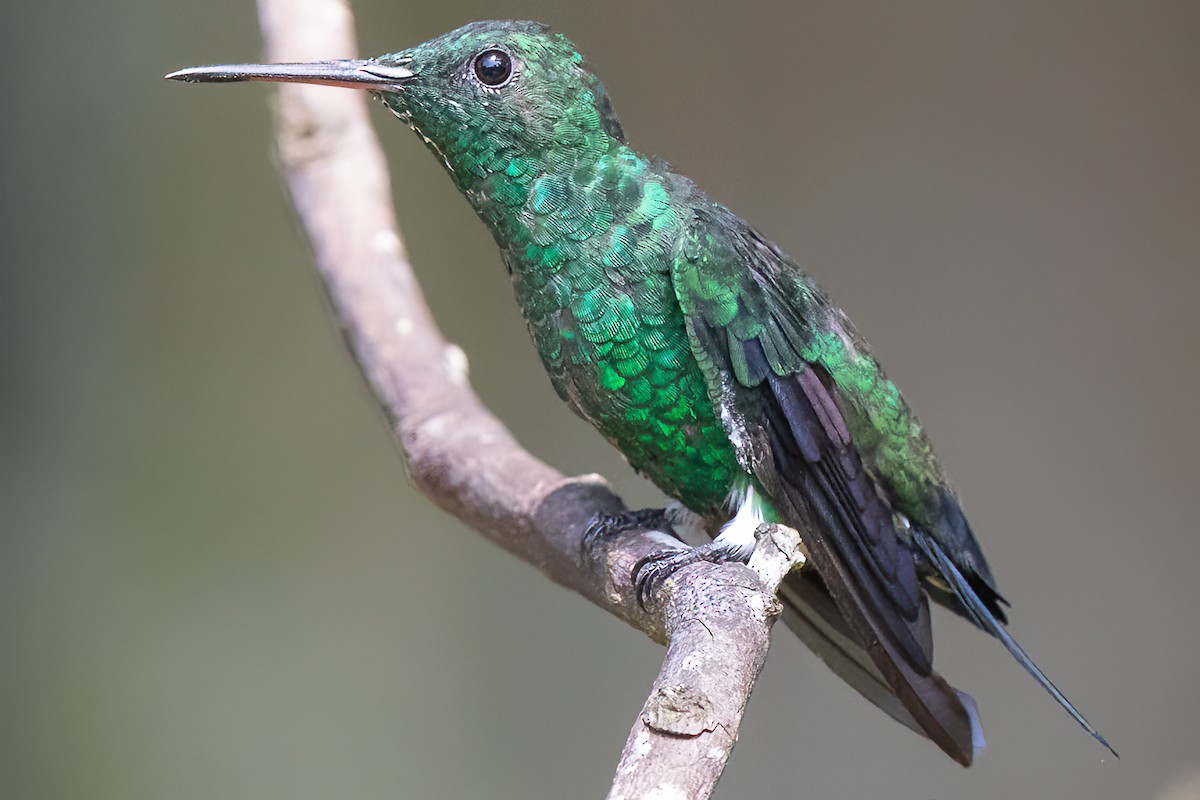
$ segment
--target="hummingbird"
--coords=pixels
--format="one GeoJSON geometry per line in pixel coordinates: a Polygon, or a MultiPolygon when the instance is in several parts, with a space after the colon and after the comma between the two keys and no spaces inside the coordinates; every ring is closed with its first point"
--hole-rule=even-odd
{"type": "Polygon", "coordinates": [[[676,501],[670,508],[597,519],[588,535],[602,538],[652,521],[671,533],[697,522],[714,535],[705,545],[659,552],[637,564],[634,577],[643,603],[668,577],[690,562],[748,561],[761,523],[778,523],[800,530],[813,568],[793,572],[780,589],[785,622],[842,678],[890,716],[931,740],[958,763],[968,767],[984,743],[975,702],[934,671],[929,600],[947,607],[996,638],[1087,732],[1116,753],[1008,634],[1004,598],[925,431],[849,319],[787,254],[669,164],[630,148],[603,84],[570,40],[541,23],[483,20],[405,50],[371,59],[294,64],[233,64],[182,69],[165,77],[188,82],[299,82],[367,90],[417,133],[492,233],[538,353],[558,395],[623,454],[631,466],[676,501]]]}

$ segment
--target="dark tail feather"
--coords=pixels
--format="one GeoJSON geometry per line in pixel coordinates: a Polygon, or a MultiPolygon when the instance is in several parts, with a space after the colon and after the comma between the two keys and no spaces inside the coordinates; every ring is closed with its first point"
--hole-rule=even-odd
{"type": "Polygon", "coordinates": [[[888,642],[880,642],[874,646],[881,652],[873,655],[877,664],[884,667],[889,684],[920,726],[923,732],[947,754],[964,767],[970,765],[983,743],[982,733],[973,699],[952,687],[936,672],[923,673],[916,671],[888,642]]]}
{"type": "Polygon", "coordinates": [[[999,639],[1010,653],[1034,678],[1072,717],[1087,732],[1119,759],[1118,754],[1108,742],[1084,717],[1030,658],[987,607],[958,568],[937,543],[918,531],[913,530],[913,538],[924,554],[950,584],[959,601],[979,626],[999,639]]]}
{"type": "Polygon", "coordinates": [[[782,620],[818,658],[864,697],[894,719],[917,733],[924,734],[920,726],[887,684],[884,678],[838,612],[822,586],[810,575],[798,572],[788,578],[780,588],[779,596],[785,608],[782,620]]]}
{"type": "Polygon", "coordinates": [[[812,574],[798,573],[787,580],[781,588],[780,597],[785,607],[784,622],[830,668],[869,701],[906,727],[936,741],[943,750],[961,764],[968,766],[985,744],[974,701],[967,695],[954,689],[936,674],[926,677],[910,673],[905,676],[909,686],[907,703],[889,684],[850,626],[838,611],[823,585],[812,574]],[[920,712],[920,721],[906,705],[919,697],[915,706],[920,712]]]}

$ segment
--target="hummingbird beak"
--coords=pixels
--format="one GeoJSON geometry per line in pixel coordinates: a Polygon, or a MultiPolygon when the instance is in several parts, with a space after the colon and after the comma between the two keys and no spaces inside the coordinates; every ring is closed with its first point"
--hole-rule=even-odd
{"type": "Polygon", "coordinates": [[[395,91],[415,73],[401,65],[385,65],[372,60],[343,60],[323,62],[267,64],[235,64],[185,68],[165,75],[165,79],[189,82],[211,82],[215,83],[253,81],[304,83],[379,91],[395,91]]]}

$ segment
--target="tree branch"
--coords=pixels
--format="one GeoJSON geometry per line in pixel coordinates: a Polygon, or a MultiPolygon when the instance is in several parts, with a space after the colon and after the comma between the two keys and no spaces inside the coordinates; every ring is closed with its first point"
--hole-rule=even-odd
{"type": "MultiPolygon", "coordinates": [[[[639,558],[677,543],[661,532],[645,531],[622,535],[602,544],[592,559],[581,548],[584,527],[593,516],[625,509],[600,476],[565,477],[527,452],[483,405],[468,384],[464,353],[442,337],[423,299],[396,228],[385,161],[369,124],[364,93],[284,84],[275,103],[279,168],[306,232],[335,316],[404,453],[413,483],[430,500],[560,584],[579,593],[669,647],[662,671],[625,747],[610,798],[704,798],[710,796],[735,741],[741,716],[767,651],[769,629],[780,608],[773,593],[788,570],[803,560],[795,532],[769,527],[750,566],[697,564],[667,581],[649,610],[638,607],[629,572],[639,558]]],[[[350,10],[341,0],[259,0],[259,12],[270,61],[285,62],[357,57],[350,10]]]]}

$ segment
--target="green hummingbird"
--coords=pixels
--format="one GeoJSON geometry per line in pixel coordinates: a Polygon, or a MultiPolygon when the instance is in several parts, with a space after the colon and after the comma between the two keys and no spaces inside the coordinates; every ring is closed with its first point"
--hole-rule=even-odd
{"type": "Polygon", "coordinates": [[[821,658],[869,700],[967,766],[984,743],[975,704],[933,670],[929,599],[945,605],[997,638],[1086,731],[1113,750],[1006,632],[1005,602],[925,431],[848,318],[786,253],[668,164],[630,148],[602,83],[569,40],[540,23],[489,20],[470,24],[415,47],[373,59],[302,64],[227,65],[184,69],[165,77],[186,81],[288,81],[367,89],[418,134],[493,233],[538,352],[558,395],[623,453],[631,465],[681,505],[674,511],[597,520],[592,536],[613,535],[632,524],[652,521],[667,529],[700,519],[717,535],[703,546],[665,551],[639,563],[635,576],[643,600],[668,575],[697,559],[746,561],[753,551],[760,522],[778,522],[800,530],[814,567],[791,575],[781,590],[786,621],[821,658]]]}

